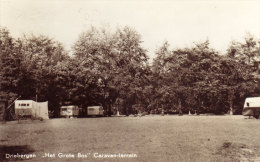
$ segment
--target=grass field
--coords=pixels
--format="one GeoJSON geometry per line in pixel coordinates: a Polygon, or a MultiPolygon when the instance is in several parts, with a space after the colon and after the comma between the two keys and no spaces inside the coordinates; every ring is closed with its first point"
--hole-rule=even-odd
{"type": "Polygon", "coordinates": [[[17,154],[35,154],[36,156],[25,161],[123,161],[146,161],[166,162],[177,161],[196,161],[200,162],[209,161],[260,161],[260,120],[252,119],[246,119],[242,116],[166,116],[125,117],[64,119],[54,119],[42,121],[22,121],[19,123],[15,121],[0,124],[0,161],[6,161],[23,160],[20,158],[7,158],[6,154],[10,155],[17,154]],[[133,157],[103,157],[106,156],[112,156],[120,154],[133,157]],[[78,153],[86,155],[83,157],[78,157],[78,153]],[[48,157],[42,157],[47,153],[48,157]],[[65,156],[66,153],[68,157],[58,157],[65,156]]]}

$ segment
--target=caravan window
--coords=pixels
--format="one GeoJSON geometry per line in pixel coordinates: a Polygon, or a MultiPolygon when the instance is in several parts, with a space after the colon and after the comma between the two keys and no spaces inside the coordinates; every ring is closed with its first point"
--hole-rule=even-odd
{"type": "Polygon", "coordinates": [[[29,104],[19,104],[19,106],[29,106],[29,104]]]}
{"type": "Polygon", "coordinates": [[[67,108],[62,108],[62,111],[67,111],[67,108]]]}

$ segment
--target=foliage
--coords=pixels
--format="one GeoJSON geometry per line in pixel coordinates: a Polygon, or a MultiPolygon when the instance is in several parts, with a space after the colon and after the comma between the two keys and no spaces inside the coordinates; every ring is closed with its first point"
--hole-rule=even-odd
{"type": "Polygon", "coordinates": [[[234,111],[232,107],[240,107],[240,113],[242,107],[241,102],[245,97],[250,95],[258,87],[255,83],[255,78],[252,74],[252,69],[246,64],[241,66],[241,62],[227,56],[218,54],[215,50],[209,48],[209,40],[203,43],[195,44],[195,47],[182,49],[178,49],[171,51],[168,48],[169,46],[167,42],[159,49],[153,64],[154,73],[158,84],[155,89],[156,92],[153,101],[159,103],[160,107],[167,109],[176,109],[179,111],[190,111],[222,113],[229,111],[234,111]]]}
{"type": "Polygon", "coordinates": [[[112,34],[105,30],[100,31],[94,28],[92,28],[88,31],[81,34],[78,40],[73,47],[75,57],[74,61],[78,62],[79,73],[75,73],[77,79],[81,78],[82,80],[77,82],[83,88],[75,87],[78,91],[82,91],[77,94],[86,94],[85,101],[89,101],[84,105],[97,104],[102,104],[109,113],[111,113],[111,107],[115,102],[116,100],[123,99],[121,104],[124,108],[123,110],[126,114],[131,110],[131,106],[137,102],[138,98],[140,99],[142,95],[142,88],[145,77],[146,64],[147,58],[145,51],[140,45],[140,35],[138,34],[132,29],[125,27],[123,30],[119,29],[114,33],[112,34]]]}
{"type": "Polygon", "coordinates": [[[150,66],[148,62],[147,51],[141,46],[142,42],[141,37],[133,28],[125,27],[112,32],[108,30],[92,28],[80,34],[78,39],[73,46],[72,56],[65,51],[62,44],[45,36],[26,35],[17,39],[12,37],[7,29],[0,27],[0,98],[11,102],[19,96],[23,99],[30,99],[40,101],[50,101],[49,109],[58,117],[60,105],[73,104],[83,107],[94,105],[103,105],[108,115],[112,115],[112,108],[116,108],[124,114],[148,112],[155,113],[168,112],[181,114],[190,112],[205,113],[225,113],[229,111],[241,113],[244,99],[249,96],[260,96],[260,90],[260,42],[250,35],[245,36],[245,42],[232,42],[226,54],[221,54],[209,47],[209,41],[197,43],[191,48],[170,49],[170,45],[166,40],[156,52],[156,56],[150,66]]]}

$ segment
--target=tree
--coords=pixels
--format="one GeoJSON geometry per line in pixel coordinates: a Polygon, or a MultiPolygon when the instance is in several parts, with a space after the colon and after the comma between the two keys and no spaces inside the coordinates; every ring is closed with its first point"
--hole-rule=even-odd
{"type": "Polygon", "coordinates": [[[170,80],[166,78],[168,75],[170,68],[172,62],[168,60],[172,55],[172,51],[170,51],[169,46],[170,46],[168,42],[167,41],[163,43],[163,45],[156,52],[156,57],[153,61],[152,67],[152,93],[150,94],[152,99],[149,105],[149,107],[155,108],[156,107],[160,107],[166,110],[166,109],[170,109],[171,105],[172,107],[173,105],[167,103],[171,103],[173,102],[175,97],[170,87],[169,88],[169,83],[174,83],[170,80]]]}
{"type": "Polygon", "coordinates": [[[75,74],[77,79],[81,78],[81,81],[77,80],[84,90],[83,93],[87,93],[91,95],[86,98],[89,102],[92,98],[98,104],[102,104],[107,111],[111,114],[111,108],[115,101],[120,98],[123,99],[123,104],[127,114],[127,109],[132,107],[131,106],[142,96],[137,93],[142,91],[143,82],[141,80],[146,76],[142,76],[145,72],[147,57],[144,50],[140,45],[140,35],[135,32],[134,30],[127,27],[122,30],[119,29],[113,34],[105,30],[99,30],[93,27],[89,30],[81,34],[78,39],[73,48],[76,61],[78,60],[78,67],[81,68],[80,72],[75,74]],[[93,83],[86,83],[86,78],[92,79],[93,83]],[[87,86],[91,89],[86,89],[87,86]]]}
{"type": "Polygon", "coordinates": [[[178,49],[171,51],[165,47],[170,46],[165,43],[161,49],[160,47],[159,53],[153,65],[155,76],[160,86],[157,86],[156,95],[158,95],[158,102],[165,107],[170,103],[174,103],[171,105],[180,112],[181,115],[182,110],[186,111],[195,111],[221,113],[233,108],[234,101],[238,98],[237,93],[241,94],[241,92],[246,90],[241,86],[244,84],[249,84],[249,80],[247,80],[242,76],[250,77],[250,74],[245,74],[246,70],[241,68],[237,62],[227,58],[227,57],[220,55],[213,49],[209,48],[209,40],[202,43],[195,44],[195,47],[190,48],[178,49]]]}
{"type": "MultiPolygon", "coordinates": [[[[234,72],[232,76],[234,77],[230,80],[232,80],[234,85],[232,86],[233,90],[229,90],[234,103],[234,100],[238,101],[239,99],[243,101],[245,97],[250,96],[256,96],[260,95],[259,86],[260,79],[259,77],[260,72],[259,68],[260,58],[260,41],[256,42],[258,41],[250,34],[247,34],[245,38],[245,42],[237,42],[233,41],[227,51],[227,58],[228,62],[233,64],[233,65],[230,70],[234,72]]],[[[229,105],[232,105],[231,101],[229,105]]]]}
{"type": "Polygon", "coordinates": [[[235,41],[231,42],[231,44],[228,50],[227,55],[240,63],[245,64],[252,67],[252,70],[257,70],[259,69],[260,55],[260,40],[257,41],[252,35],[248,33],[245,37],[244,40],[246,41],[242,42],[237,42],[235,41]]]}
{"type": "Polygon", "coordinates": [[[55,77],[55,70],[56,66],[64,60],[69,58],[63,47],[60,43],[42,35],[38,36],[31,35],[29,36],[24,36],[22,40],[23,45],[22,48],[23,57],[22,64],[24,80],[25,81],[23,84],[28,86],[21,91],[24,92],[28,92],[27,95],[23,96],[25,98],[29,98],[34,99],[37,101],[42,101],[50,99],[49,97],[50,93],[51,86],[53,86],[52,82],[55,77]]]}
{"type": "Polygon", "coordinates": [[[115,65],[114,60],[114,56],[115,57],[113,52],[114,48],[114,41],[112,35],[108,32],[104,30],[100,31],[93,27],[86,32],[83,32],[73,47],[74,53],[74,61],[77,68],[74,68],[74,72],[76,81],[75,93],[84,95],[81,101],[84,100],[86,101],[81,104],[87,105],[94,104],[102,104],[107,111],[111,112],[111,107],[106,105],[111,105],[111,100],[115,100],[114,97],[114,92],[112,88],[109,84],[113,77],[115,65]]]}
{"type": "Polygon", "coordinates": [[[124,99],[124,109],[126,114],[131,113],[132,111],[132,106],[135,104],[146,104],[141,102],[144,97],[143,90],[145,89],[148,79],[149,71],[148,62],[148,58],[146,54],[146,50],[141,47],[141,36],[133,29],[125,26],[122,30],[118,29],[115,34],[116,45],[115,49],[116,49],[117,62],[116,63],[116,71],[115,82],[116,88],[120,98],[124,99]]]}
{"type": "Polygon", "coordinates": [[[0,69],[1,67],[0,76],[0,98],[11,101],[18,97],[20,89],[19,84],[21,81],[21,76],[20,76],[22,71],[21,66],[22,57],[21,48],[21,42],[20,40],[16,40],[10,36],[10,35],[9,31],[5,28],[0,27],[0,69]]]}

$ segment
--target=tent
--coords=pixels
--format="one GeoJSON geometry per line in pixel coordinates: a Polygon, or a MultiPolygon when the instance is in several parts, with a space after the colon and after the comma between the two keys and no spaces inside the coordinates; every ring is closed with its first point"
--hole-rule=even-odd
{"type": "Polygon", "coordinates": [[[49,119],[48,110],[48,101],[44,102],[36,102],[32,100],[16,100],[15,103],[15,113],[17,116],[28,117],[36,117],[36,118],[40,117],[44,119],[49,119]]]}

